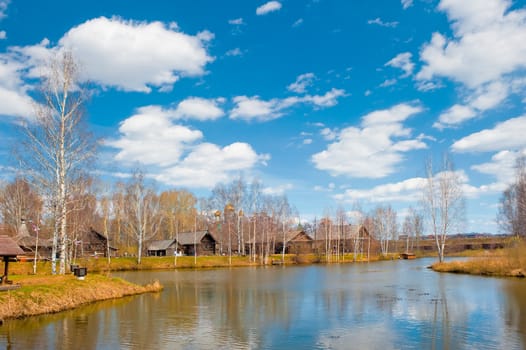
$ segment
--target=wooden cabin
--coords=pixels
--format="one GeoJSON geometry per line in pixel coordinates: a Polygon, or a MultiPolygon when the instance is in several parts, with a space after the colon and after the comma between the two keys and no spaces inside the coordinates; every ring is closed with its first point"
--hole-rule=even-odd
{"type": "Polygon", "coordinates": [[[18,229],[18,234],[13,238],[15,241],[24,252],[24,255],[29,258],[34,259],[35,257],[35,251],[37,260],[40,259],[50,259],[52,250],[52,241],[48,239],[44,239],[41,237],[37,237],[38,228],[30,223],[31,229],[31,233],[25,220],[22,220],[20,225],[18,229]]]}
{"type": "Polygon", "coordinates": [[[303,230],[294,230],[286,232],[284,237],[282,232],[275,232],[269,233],[265,236],[258,236],[255,240],[251,239],[245,244],[245,250],[250,253],[255,248],[257,254],[263,254],[266,249],[272,254],[281,254],[283,251],[283,247],[285,243],[285,254],[302,254],[311,253],[313,248],[313,239],[303,230]]]}
{"type": "Polygon", "coordinates": [[[285,244],[285,254],[304,254],[311,253],[313,248],[313,239],[303,230],[293,230],[295,231],[290,231],[285,234],[285,239],[283,239],[283,235],[280,240],[279,233],[276,240],[275,249],[275,253],[278,254],[283,252],[283,244],[285,244]]]}
{"type": "Polygon", "coordinates": [[[216,240],[214,236],[207,230],[206,231],[188,232],[182,232],[177,235],[179,247],[180,247],[185,255],[194,255],[194,249],[196,249],[196,255],[202,256],[203,255],[216,255],[216,240]]]}
{"type": "MultiPolygon", "coordinates": [[[[95,256],[93,257],[102,256],[107,257],[108,251],[108,238],[104,235],[102,233],[98,232],[92,228],[81,233],[79,238],[76,243],[77,256],[80,257],[95,256]]],[[[110,256],[116,256],[118,249],[110,245],[109,250],[110,256]]]]}
{"type": "Polygon", "coordinates": [[[212,234],[207,230],[206,231],[186,232],[179,233],[176,238],[169,240],[159,240],[150,242],[147,247],[147,255],[152,256],[167,256],[174,255],[176,251],[184,255],[193,256],[196,249],[196,254],[200,256],[207,255],[216,255],[216,240],[212,234]]]}
{"type": "Polygon", "coordinates": [[[172,239],[168,240],[159,240],[150,242],[147,247],[147,256],[170,256],[175,255],[176,252],[181,252],[181,250],[177,243],[176,239],[172,239]]]}

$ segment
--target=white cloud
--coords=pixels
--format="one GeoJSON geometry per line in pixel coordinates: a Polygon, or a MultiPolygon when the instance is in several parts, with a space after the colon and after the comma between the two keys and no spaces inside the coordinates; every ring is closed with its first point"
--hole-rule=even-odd
{"type": "Polygon", "coordinates": [[[167,115],[162,110],[149,107],[140,109],[139,108],[138,113],[121,122],[119,129],[121,136],[118,140],[108,141],[107,145],[120,150],[116,156],[116,160],[131,164],[138,162],[149,165],[158,165],[165,166],[177,163],[184,150],[203,137],[202,133],[198,130],[193,130],[185,126],[173,124],[167,115]]]}
{"type": "Polygon", "coordinates": [[[366,190],[350,189],[345,190],[343,193],[335,195],[335,199],[350,203],[361,202],[386,202],[390,203],[395,202],[418,202],[422,196],[422,190],[426,184],[426,178],[412,178],[400,182],[384,184],[366,190]]]}
{"type": "Polygon", "coordinates": [[[471,119],[477,115],[476,111],[470,107],[456,104],[440,115],[438,122],[434,123],[435,128],[441,129],[459,124],[467,120],[471,119]]]}
{"type": "Polygon", "coordinates": [[[503,150],[493,155],[490,162],[488,162],[472,166],[472,169],[484,174],[490,175],[496,178],[497,182],[492,187],[496,188],[500,193],[511,183],[515,180],[516,164],[517,157],[526,155],[526,148],[521,151],[515,151],[503,150]]]}
{"type": "Polygon", "coordinates": [[[507,85],[499,81],[491,83],[485,84],[471,92],[470,96],[466,100],[466,105],[456,104],[440,115],[439,120],[433,126],[439,129],[443,129],[447,127],[454,127],[481,114],[485,111],[494,108],[507,98],[510,90],[507,85]]]}
{"type": "Polygon", "coordinates": [[[224,116],[224,112],[218,105],[224,102],[224,98],[212,99],[207,99],[195,97],[191,97],[182,101],[178,104],[176,109],[174,113],[174,117],[177,118],[194,119],[203,121],[206,120],[214,120],[224,116]]]}
{"type": "Polygon", "coordinates": [[[245,24],[243,18],[237,18],[235,19],[229,20],[228,23],[232,25],[241,25],[245,24]]]}
{"type": "Polygon", "coordinates": [[[439,33],[434,33],[431,40],[421,51],[421,59],[425,64],[416,77],[421,80],[428,80],[438,77],[445,77],[462,83],[471,88],[475,88],[483,84],[501,79],[504,75],[526,68],[526,41],[524,35],[526,28],[526,12],[523,8],[510,11],[511,1],[503,0],[488,0],[484,1],[472,0],[459,1],[449,0],[442,0],[439,5],[439,9],[446,12],[452,24],[454,35],[452,40],[439,33]]]}
{"type": "Polygon", "coordinates": [[[5,31],[0,31],[0,40],[3,40],[7,38],[7,35],[5,31]]]}
{"type": "Polygon", "coordinates": [[[411,138],[411,130],[403,127],[402,123],[411,116],[421,112],[422,107],[406,104],[399,104],[389,109],[376,111],[362,117],[361,128],[349,127],[342,130],[337,134],[336,141],[330,144],[327,149],[312,156],[312,160],[318,169],[328,171],[332,176],[343,175],[353,177],[376,178],[384,177],[393,173],[398,165],[403,161],[403,153],[413,150],[427,148],[426,144],[422,141],[422,137],[411,138]]]}
{"type": "Polygon", "coordinates": [[[324,139],[330,141],[334,140],[337,138],[338,134],[336,130],[333,130],[329,128],[323,128],[320,132],[324,139]]]}
{"type": "Polygon", "coordinates": [[[237,119],[267,121],[278,118],[282,115],[277,106],[278,102],[274,99],[269,101],[260,100],[259,96],[250,97],[244,96],[236,96],[233,100],[236,105],[229,114],[232,119],[237,119]]]}
{"type": "Polygon", "coordinates": [[[182,107],[180,103],[176,109],[164,109],[158,106],[149,106],[138,109],[136,114],[123,121],[119,127],[120,137],[116,140],[111,140],[105,144],[119,150],[114,159],[123,163],[132,165],[138,162],[149,166],[150,172],[155,179],[163,183],[176,186],[184,186],[204,188],[210,188],[219,182],[228,180],[232,176],[242,171],[248,171],[259,162],[263,163],[269,159],[269,155],[258,155],[249,144],[237,142],[222,147],[211,143],[199,143],[203,138],[202,132],[173,122],[174,115],[179,114],[183,116],[190,111],[192,115],[208,113],[192,105],[196,98],[183,101],[191,101],[190,106],[182,107]]]}
{"type": "Polygon", "coordinates": [[[404,78],[410,76],[412,73],[414,68],[414,64],[411,60],[412,56],[412,54],[408,52],[404,52],[399,54],[385,64],[385,66],[389,66],[401,69],[405,72],[404,73],[401,77],[404,78]]]}
{"type": "Polygon", "coordinates": [[[269,158],[267,155],[257,155],[250,145],[245,143],[236,142],[227,146],[223,147],[208,143],[201,144],[194,148],[190,154],[174,167],[166,168],[156,176],[156,180],[169,185],[199,188],[211,188],[218,183],[228,181],[235,175],[242,171],[247,171],[256,165],[259,160],[263,162],[269,158]]]}
{"type": "Polygon", "coordinates": [[[287,88],[290,91],[295,92],[299,94],[304,93],[306,92],[306,88],[312,85],[315,78],[315,75],[312,73],[304,73],[306,74],[302,74],[297,77],[295,82],[289,85],[287,88]]]}
{"type": "Polygon", "coordinates": [[[469,103],[470,106],[480,111],[485,111],[493,108],[497,106],[504,100],[508,97],[509,93],[509,89],[507,85],[500,81],[496,81],[482,86],[477,89],[470,98],[469,103]]]}
{"type": "Polygon", "coordinates": [[[230,113],[230,118],[233,119],[268,121],[279,118],[285,114],[285,110],[301,103],[310,104],[320,108],[333,106],[337,104],[337,99],[345,95],[345,91],[340,89],[333,88],[323,95],[316,95],[294,96],[282,99],[261,100],[259,96],[248,97],[246,96],[238,96],[233,99],[235,106],[230,113]]]}
{"type": "Polygon", "coordinates": [[[413,6],[413,0],[401,0],[401,3],[404,10],[409,8],[409,7],[413,6]]]}
{"type": "Polygon", "coordinates": [[[27,94],[29,87],[25,85],[20,76],[24,68],[24,65],[15,61],[7,55],[0,55],[0,115],[4,115],[14,117],[20,117],[30,119],[34,117],[34,103],[31,97],[27,94]]]}
{"type": "Polygon", "coordinates": [[[397,83],[397,79],[388,79],[386,80],[380,84],[380,87],[387,87],[395,85],[397,83]]]}
{"type": "Polygon", "coordinates": [[[374,24],[385,27],[389,27],[394,28],[398,26],[398,22],[396,21],[389,22],[385,22],[381,19],[380,18],[376,18],[373,20],[368,20],[367,24],[374,24]]]}
{"type": "Polygon", "coordinates": [[[243,53],[240,48],[236,48],[229,50],[226,52],[226,56],[242,56],[243,54],[243,53]]]}
{"type": "Polygon", "coordinates": [[[177,120],[179,119],[204,121],[209,120],[215,120],[221,117],[226,113],[218,106],[225,102],[225,98],[207,99],[196,97],[190,97],[180,102],[179,102],[175,108],[166,108],[156,105],[151,105],[138,108],[136,116],[159,118],[163,118],[167,120],[177,120]]]}
{"type": "Polygon", "coordinates": [[[29,75],[40,76],[42,66],[57,49],[64,48],[71,49],[80,63],[82,78],[101,85],[114,87],[127,91],[149,92],[153,86],[166,92],[180,77],[205,75],[205,66],[214,59],[207,53],[205,43],[213,38],[213,34],[205,30],[194,36],[180,32],[172,25],[168,27],[160,22],[146,22],[128,21],[115,17],[111,18],[99,17],[85,22],[69,30],[59,41],[58,47],[48,49],[49,41],[45,40],[38,45],[12,48],[13,52],[23,57],[30,70],[29,75]]]}
{"type": "Polygon", "coordinates": [[[267,14],[271,12],[277,11],[281,9],[282,5],[280,2],[276,1],[270,1],[260,6],[256,9],[256,14],[259,15],[263,15],[267,14]]]}
{"type": "Polygon", "coordinates": [[[486,129],[467,136],[455,142],[452,146],[452,150],[456,152],[485,152],[524,148],[526,145],[524,135],[526,135],[526,116],[520,116],[522,117],[513,118],[497,124],[493,129],[486,129]]]}

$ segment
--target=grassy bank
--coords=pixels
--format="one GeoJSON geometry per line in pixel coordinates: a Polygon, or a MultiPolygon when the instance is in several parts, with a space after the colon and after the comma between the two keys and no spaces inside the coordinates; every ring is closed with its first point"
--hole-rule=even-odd
{"type": "Polygon", "coordinates": [[[157,292],[162,290],[162,286],[157,281],[145,286],[133,284],[118,278],[111,278],[95,274],[88,274],[84,280],[77,280],[72,274],[56,276],[43,276],[39,275],[27,276],[14,275],[10,278],[16,284],[21,285],[18,289],[0,292],[0,320],[38,315],[59,312],[97,301],[112,299],[149,292],[157,292]]]}
{"type": "MultiPolygon", "coordinates": [[[[175,257],[143,257],[141,263],[137,265],[137,259],[132,257],[125,257],[113,258],[109,261],[105,258],[76,259],[74,263],[82,267],[87,267],[88,273],[93,272],[125,271],[144,270],[199,268],[232,267],[255,266],[277,264],[277,263],[286,265],[305,264],[326,263],[327,259],[324,255],[312,254],[304,254],[300,255],[292,254],[287,254],[282,261],[282,255],[272,255],[264,262],[258,257],[254,263],[249,256],[232,256],[231,258],[227,256],[201,256],[196,259],[191,256],[175,257]]],[[[33,266],[32,262],[14,262],[9,265],[10,275],[33,275],[33,266]]],[[[39,262],[37,266],[37,275],[48,275],[51,270],[51,262],[39,262]]],[[[347,254],[338,260],[334,257],[329,258],[331,263],[342,263],[353,262],[353,254],[347,254]]],[[[371,261],[395,258],[393,253],[393,257],[371,257],[371,261]]],[[[366,261],[366,257],[360,256],[357,261],[366,261]]]]}
{"type": "Polygon", "coordinates": [[[466,261],[457,261],[438,263],[433,264],[432,269],[439,272],[446,272],[491,276],[514,277],[526,277],[526,243],[515,244],[514,247],[492,251],[485,251],[466,261]]]}

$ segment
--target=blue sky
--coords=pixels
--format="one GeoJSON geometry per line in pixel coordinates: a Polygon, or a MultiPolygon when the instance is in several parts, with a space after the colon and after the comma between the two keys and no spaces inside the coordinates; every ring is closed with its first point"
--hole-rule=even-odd
{"type": "Polygon", "coordinates": [[[342,205],[350,212],[357,201],[365,210],[390,203],[399,213],[399,222],[410,205],[416,206],[420,196],[426,160],[432,156],[436,163],[444,152],[449,152],[462,179],[467,202],[466,231],[498,232],[495,220],[500,193],[513,179],[514,160],[526,150],[526,10],[526,1],[486,0],[395,0],[374,2],[337,0],[281,1],[127,1],[85,2],[0,0],[0,164],[4,180],[13,174],[10,151],[13,141],[12,126],[21,118],[33,118],[32,100],[41,67],[52,54],[64,48],[71,50],[81,65],[82,79],[92,82],[97,88],[86,109],[93,132],[103,140],[99,162],[105,178],[119,180],[139,165],[163,188],[185,188],[204,197],[215,184],[242,176],[248,181],[256,177],[264,183],[266,193],[285,194],[307,220],[342,205]]]}

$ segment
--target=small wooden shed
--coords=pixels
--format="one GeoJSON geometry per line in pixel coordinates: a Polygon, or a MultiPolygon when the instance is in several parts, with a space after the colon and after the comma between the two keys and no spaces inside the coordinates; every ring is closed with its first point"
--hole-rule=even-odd
{"type": "Polygon", "coordinates": [[[0,257],[2,257],[4,262],[4,274],[0,278],[0,284],[9,283],[8,276],[8,268],[9,260],[16,257],[18,255],[23,255],[24,251],[20,248],[14,240],[6,235],[0,235],[0,257]]]}

